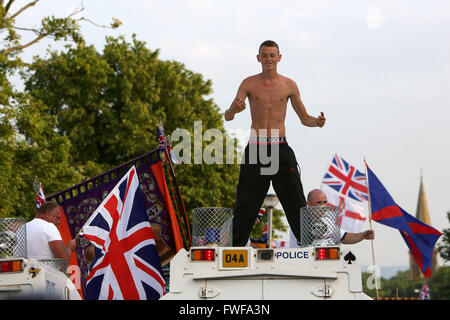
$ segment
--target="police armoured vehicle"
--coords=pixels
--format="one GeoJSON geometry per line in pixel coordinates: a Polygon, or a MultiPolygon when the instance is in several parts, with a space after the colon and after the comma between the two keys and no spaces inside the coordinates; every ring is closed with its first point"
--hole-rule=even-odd
{"type": "Polygon", "coordinates": [[[231,247],[231,228],[232,216],[231,209],[221,208],[198,208],[194,210],[193,245],[189,250],[180,250],[170,262],[170,279],[169,292],[161,299],[213,299],[236,300],[244,299],[257,300],[286,300],[333,299],[367,300],[372,299],[362,291],[361,265],[355,262],[355,257],[349,252],[343,252],[340,243],[339,212],[335,207],[324,207],[326,209],[302,208],[301,219],[301,242],[299,248],[279,248],[231,247]],[[220,217],[215,219],[218,211],[220,217]]]}

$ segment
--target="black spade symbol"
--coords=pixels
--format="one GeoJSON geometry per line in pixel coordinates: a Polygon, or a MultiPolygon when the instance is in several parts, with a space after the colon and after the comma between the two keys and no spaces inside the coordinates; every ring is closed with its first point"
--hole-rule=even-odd
{"type": "Polygon", "coordinates": [[[352,262],[356,260],[356,258],[352,252],[350,251],[344,256],[344,260],[349,262],[348,263],[348,264],[352,264],[352,262]]]}

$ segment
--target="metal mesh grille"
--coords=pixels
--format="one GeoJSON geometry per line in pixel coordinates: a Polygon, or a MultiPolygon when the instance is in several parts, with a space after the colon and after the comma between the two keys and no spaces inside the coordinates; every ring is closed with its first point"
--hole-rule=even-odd
{"type": "Polygon", "coordinates": [[[339,207],[327,206],[322,206],[318,207],[307,207],[301,208],[300,215],[300,244],[302,247],[315,246],[325,246],[336,245],[340,243],[339,207]]]}
{"type": "Polygon", "coordinates": [[[26,220],[22,218],[0,218],[0,258],[13,257],[21,257],[26,258],[27,256],[26,225],[26,220]]]}
{"type": "Polygon", "coordinates": [[[232,230],[233,210],[229,208],[213,207],[203,207],[201,208],[195,208],[193,212],[193,230],[192,234],[194,246],[232,246],[232,230]]]}
{"type": "Polygon", "coordinates": [[[165,282],[165,289],[166,293],[169,293],[170,291],[170,262],[163,266],[162,265],[162,269],[165,282]]]}
{"type": "Polygon", "coordinates": [[[39,259],[38,261],[55,269],[62,272],[67,274],[68,272],[68,260],[63,258],[55,258],[53,259],[39,259]]]}

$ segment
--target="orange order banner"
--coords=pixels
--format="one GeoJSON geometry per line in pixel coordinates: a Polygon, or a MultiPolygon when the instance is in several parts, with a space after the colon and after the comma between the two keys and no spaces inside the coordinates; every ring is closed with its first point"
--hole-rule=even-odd
{"type": "MultiPolygon", "coordinates": [[[[70,274],[70,278],[76,287],[81,297],[84,298],[80,283],[80,279],[79,279],[81,275],[79,270],[79,266],[77,257],[76,252],[72,252],[72,256],[69,260],[69,268],[68,273],[70,274]],[[73,271],[73,274],[70,272],[73,271]]],[[[64,244],[73,239],[69,227],[63,208],[60,205],[61,211],[61,218],[60,223],[58,227],[64,244]]]]}
{"type": "Polygon", "coordinates": [[[159,188],[163,196],[165,201],[166,209],[169,214],[171,222],[176,252],[177,252],[184,247],[179,226],[177,220],[168,188],[166,182],[163,170],[161,160],[150,166],[154,175],[159,188]]]}

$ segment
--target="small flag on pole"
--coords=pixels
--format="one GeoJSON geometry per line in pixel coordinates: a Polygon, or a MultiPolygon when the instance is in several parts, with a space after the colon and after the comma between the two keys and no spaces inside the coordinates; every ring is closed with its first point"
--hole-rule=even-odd
{"type": "Polygon", "coordinates": [[[169,154],[171,159],[172,163],[177,164],[181,163],[180,162],[177,158],[174,152],[171,148],[170,141],[166,135],[165,136],[164,131],[162,123],[161,122],[158,126],[158,135],[159,147],[162,153],[163,153],[163,157],[164,161],[168,161],[165,157],[165,152],[167,149],[167,154],[169,154]]]}
{"type": "Polygon", "coordinates": [[[424,284],[421,290],[420,295],[420,300],[430,300],[430,291],[429,287],[427,283],[424,283],[424,284]]]}
{"type": "Polygon", "coordinates": [[[43,185],[39,184],[39,189],[35,196],[35,198],[36,210],[40,208],[45,201],[46,201],[42,186],[43,185]]]}
{"type": "Polygon", "coordinates": [[[259,210],[258,215],[256,219],[256,222],[254,223],[259,223],[262,219],[262,218],[266,212],[265,208],[262,206],[259,210]]]}
{"type": "Polygon", "coordinates": [[[266,222],[262,235],[262,239],[264,240],[268,240],[269,238],[268,226],[268,222],[266,222]]]}

